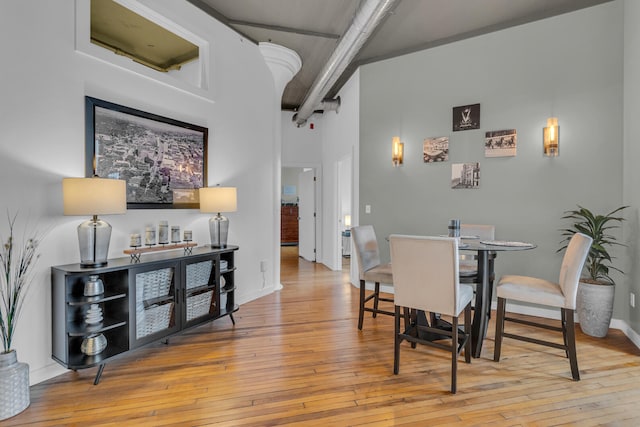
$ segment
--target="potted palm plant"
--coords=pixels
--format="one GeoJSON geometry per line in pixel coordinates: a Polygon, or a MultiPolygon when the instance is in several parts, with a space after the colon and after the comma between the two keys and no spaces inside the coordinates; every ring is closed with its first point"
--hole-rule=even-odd
{"type": "Polygon", "coordinates": [[[0,379],[0,421],[11,417],[21,412],[29,406],[30,402],[29,377],[29,368],[27,364],[18,362],[16,350],[12,346],[12,342],[21,310],[32,276],[33,266],[38,258],[37,251],[38,242],[35,237],[26,239],[22,244],[16,242],[14,230],[17,215],[9,218],[9,234],[6,240],[2,239],[3,246],[0,250],[0,379]]]}
{"type": "Polygon", "coordinates": [[[586,334],[596,337],[603,337],[607,334],[612,317],[615,287],[615,283],[610,274],[612,270],[624,273],[618,268],[613,265],[613,259],[608,250],[613,246],[624,246],[611,234],[611,230],[619,228],[624,218],[616,215],[628,206],[620,207],[604,215],[600,214],[595,214],[588,209],[578,205],[578,209],[566,211],[562,218],[572,220],[571,227],[561,230],[564,237],[563,244],[559,251],[566,249],[569,241],[576,231],[592,237],[593,241],[584,267],[583,276],[579,282],[576,304],[577,312],[581,330],[586,334]]]}

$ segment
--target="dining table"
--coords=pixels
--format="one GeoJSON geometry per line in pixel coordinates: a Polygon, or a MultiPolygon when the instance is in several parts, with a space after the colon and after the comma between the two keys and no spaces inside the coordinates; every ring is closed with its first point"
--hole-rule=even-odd
{"type": "MultiPolygon", "coordinates": [[[[528,250],[536,248],[535,244],[527,242],[498,240],[482,240],[474,236],[462,236],[458,247],[459,251],[470,252],[475,252],[477,260],[477,275],[473,281],[476,285],[473,316],[470,335],[472,348],[471,357],[480,358],[483,342],[486,335],[491,313],[491,304],[493,292],[493,283],[495,275],[494,268],[495,259],[499,252],[510,252],[528,250]]],[[[428,321],[425,313],[418,313],[417,323],[425,325],[435,322],[443,322],[437,314],[432,313],[428,321]]],[[[435,336],[430,339],[439,339],[435,336]]]]}

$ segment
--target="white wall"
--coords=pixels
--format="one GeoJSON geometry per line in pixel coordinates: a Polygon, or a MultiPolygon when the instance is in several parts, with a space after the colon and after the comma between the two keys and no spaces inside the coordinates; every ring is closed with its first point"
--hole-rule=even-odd
{"type": "MultiPolygon", "coordinates": [[[[446,232],[447,219],[460,218],[463,222],[496,224],[497,238],[531,241],[539,246],[528,253],[500,254],[496,263],[496,274],[515,272],[557,280],[561,257],[557,252],[561,238],[559,230],[566,225],[561,219],[563,212],[580,204],[599,212],[606,212],[622,205],[622,121],[623,7],[620,1],[594,7],[361,67],[360,82],[360,224],[375,225],[384,259],[389,260],[388,244],[382,239],[392,233],[438,234],[446,232]],[[484,132],[516,128],[518,137],[517,157],[484,158],[484,132]],[[450,189],[451,163],[480,161],[480,188],[475,190],[454,190],[450,189]],[[481,129],[452,133],[452,106],[481,103],[481,129]],[[425,165],[422,158],[422,144],[425,137],[450,136],[449,162],[425,165]],[[542,129],[549,116],[558,116],[560,127],[560,158],[542,157],[542,129]],[[391,166],[391,137],[398,134],[405,143],[405,164],[397,169],[391,166]],[[372,214],[364,214],[364,205],[372,205],[372,214]]],[[[622,313],[627,298],[624,292],[616,297],[616,314],[622,313]]],[[[626,288],[624,276],[614,275],[622,290],[626,288]]]]}
{"type": "Polygon", "coordinates": [[[303,168],[297,167],[282,167],[281,176],[281,182],[282,192],[281,199],[282,203],[293,204],[298,204],[298,195],[299,187],[298,183],[299,179],[299,175],[303,170],[303,168]],[[295,187],[295,193],[291,194],[284,194],[285,187],[295,187]]]}
{"type": "Polygon", "coordinates": [[[290,111],[281,111],[282,125],[282,165],[286,167],[312,167],[316,166],[320,163],[322,151],[323,116],[318,114],[313,114],[303,127],[297,127],[295,123],[291,119],[295,113],[290,111]],[[309,126],[313,124],[313,129],[309,126]]]}
{"type": "MultiPolygon", "coordinates": [[[[360,106],[359,102],[360,80],[360,72],[356,71],[340,90],[341,105],[338,113],[332,112],[325,113],[323,119],[322,152],[322,162],[324,170],[323,179],[323,228],[322,237],[324,250],[322,258],[322,262],[334,271],[342,268],[340,260],[341,248],[340,234],[342,230],[342,224],[339,215],[339,198],[341,193],[338,188],[338,182],[339,162],[349,159],[354,163],[352,168],[354,180],[351,184],[353,188],[358,188],[358,171],[357,164],[359,137],[360,106]]],[[[352,214],[352,224],[357,224],[357,191],[352,191],[353,205],[350,209],[352,214]]]]}
{"type": "MultiPolygon", "coordinates": [[[[238,211],[227,215],[231,221],[229,243],[241,246],[237,256],[238,301],[242,303],[273,291],[274,279],[260,274],[260,260],[269,262],[268,271],[274,271],[273,202],[280,196],[273,193],[274,171],[269,159],[273,159],[275,110],[273,80],[258,48],[185,1],[165,0],[144,1],[148,6],[160,11],[210,43],[212,102],[77,52],[74,48],[75,4],[72,0],[45,2],[34,0],[8,0],[0,3],[0,50],[7,59],[0,72],[0,196],[2,211],[16,212],[48,232],[42,244],[33,287],[24,308],[14,344],[20,360],[30,364],[33,383],[61,372],[51,358],[50,266],[79,262],[75,228],[84,218],[62,216],[61,181],[63,177],[84,176],[84,97],[88,95],[209,128],[209,186],[219,183],[238,187],[238,211]]],[[[109,257],[119,257],[127,246],[129,233],[141,229],[146,222],[167,219],[170,223],[193,229],[196,242],[203,244],[209,243],[207,224],[208,216],[193,210],[129,210],[126,215],[105,217],[114,227],[109,257]]],[[[4,235],[7,228],[6,221],[1,220],[0,231],[4,235]]],[[[241,310],[237,317],[241,325],[241,310]]]]}

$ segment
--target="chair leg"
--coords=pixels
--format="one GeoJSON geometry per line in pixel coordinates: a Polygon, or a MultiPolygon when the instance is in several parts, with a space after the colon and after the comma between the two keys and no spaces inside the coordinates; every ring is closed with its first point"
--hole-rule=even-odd
{"type": "Polygon", "coordinates": [[[578,367],[577,354],[575,342],[575,329],[574,314],[573,310],[562,308],[563,317],[566,321],[566,325],[563,328],[563,333],[566,329],[567,349],[568,353],[571,367],[572,376],[575,381],[579,381],[580,379],[579,371],[578,367]]]}
{"type": "Polygon", "coordinates": [[[506,304],[506,300],[503,298],[498,298],[497,308],[496,325],[495,339],[494,352],[494,361],[499,363],[501,351],[501,346],[503,338],[504,327],[504,323],[506,304]]]}
{"type": "MultiPolygon", "coordinates": [[[[394,329],[394,374],[398,375],[399,371],[400,344],[400,307],[395,304],[394,329]]],[[[405,317],[406,315],[406,309],[405,307],[405,317]]],[[[405,321],[406,323],[406,316],[405,321]]]]}
{"type": "Polygon", "coordinates": [[[380,284],[379,282],[375,282],[374,289],[374,300],[373,307],[374,309],[372,317],[376,319],[377,314],[379,299],[379,294],[380,284]]]}
{"type": "Polygon", "coordinates": [[[458,343],[458,318],[454,316],[452,320],[452,330],[451,351],[452,355],[451,378],[451,393],[456,395],[457,387],[457,375],[458,343]]]}
{"type": "Polygon", "coordinates": [[[360,291],[359,312],[358,329],[362,331],[363,323],[365,299],[365,290],[366,284],[364,280],[360,280],[360,291]]]}
{"type": "Polygon", "coordinates": [[[465,345],[465,363],[471,363],[471,338],[470,334],[471,328],[471,302],[465,309],[464,312],[464,327],[465,333],[467,337],[465,345]]]}
{"type": "Polygon", "coordinates": [[[404,322],[404,327],[405,331],[409,329],[411,323],[410,314],[409,308],[405,307],[403,308],[404,322]]]}
{"type": "Polygon", "coordinates": [[[561,309],[561,323],[563,336],[563,340],[565,348],[565,355],[568,359],[569,357],[568,345],[567,336],[567,324],[566,313],[564,309],[561,309]]]}

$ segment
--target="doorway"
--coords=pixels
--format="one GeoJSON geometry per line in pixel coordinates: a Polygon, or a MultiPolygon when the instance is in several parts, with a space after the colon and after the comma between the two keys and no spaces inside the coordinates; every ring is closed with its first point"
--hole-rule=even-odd
{"type": "Polygon", "coordinates": [[[316,212],[316,187],[317,179],[316,168],[308,167],[282,167],[281,174],[282,191],[281,196],[281,246],[288,246],[295,247],[298,255],[308,261],[316,262],[317,221],[316,212]]]}

